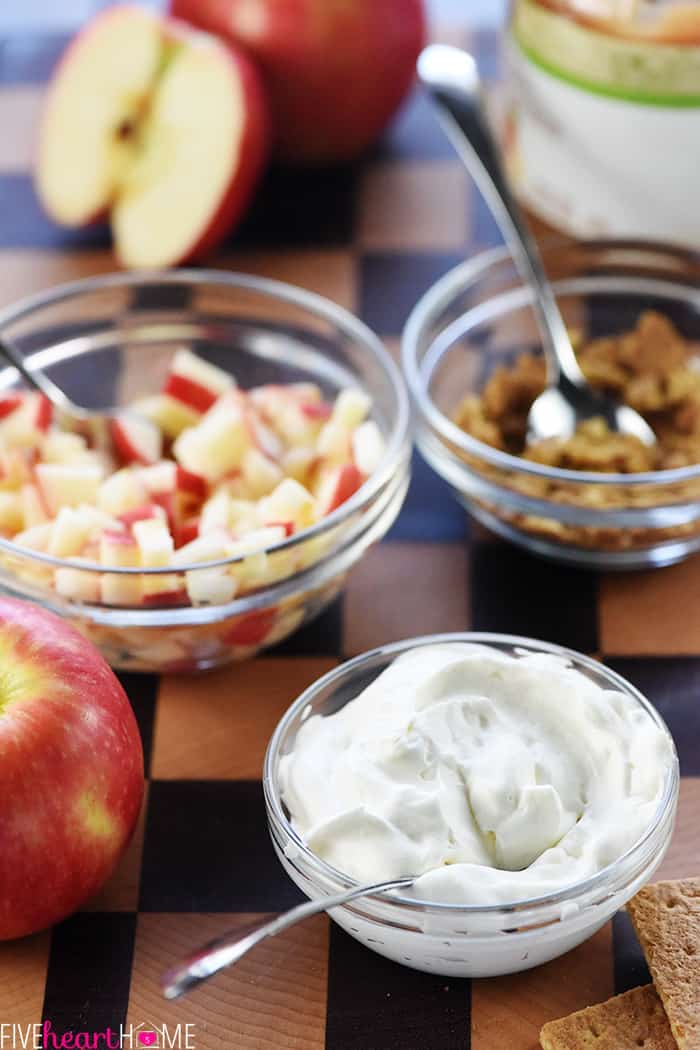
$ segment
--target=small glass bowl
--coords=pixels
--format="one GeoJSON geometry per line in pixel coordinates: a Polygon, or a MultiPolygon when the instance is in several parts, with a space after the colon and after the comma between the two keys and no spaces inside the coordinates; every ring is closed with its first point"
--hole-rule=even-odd
{"type": "Polygon", "coordinates": [[[508,654],[545,653],[562,657],[601,687],[620,691],[633,698],[668,738],[673,756],[655,818],[640,839],[619,859],[591,877],[552,894],[507,905],[457,905],[422,901],[394,891],[363,898],[329,912],[338,925],[375,952],[412,968],[445,976],[478,977],[497,976],[532,968],[565,953],[593,935],[648,881],[664,856],[673,831],[679,788],[679,770],[675,747],[667,727],[651,703],[627,681],[597,661],[552,644],[506,635],[479,633],[461,633],[411,639],[365,653],[323,676],[296,700],[281,719],[268,746],[264,767],[264,789],[269,829],[279,861],[297,886],[312,900],[356,886],[355,880],[333,868],[312,852],[292,826],[280,792],[279,759],[292,750],[299,727],[311,715],[330,716],[356,697],[402,652],[424,645],[471,642],[488,645],[508,654]]]}
{"type": "MultiPolygon", "coordinates": [[[[605,569],[630,569],[671,564],[700,549],[700,466],[636,474],[593,473],[549,467],[502,452],[465,433],[451,418],[464,396],[481,392],[494,366],[511,364],[520,352],[542,353],[531,307],[532,292],[523,287],[507,250],[500,248],[483,253],[449,272],[418,302],[405,327],[402,350],[404,370],[417,411],[417,444],[428,463],[451,485],[456,495],[474,517],[492,531],[541,555],[580,566],[605,569]]],[[[652,308],[668,316],[686,339],[700,343],[700,257],[690,252],[650,243],[602,241],[551,245],[542,252],[565,320],[584,340],[631,330],[644,310],[652,308]]]]}
{"type": "MultiPolygon", "coordinates": [[[[110,569],[74,559],[58,559],[0,538],[0,591],[38,602],[72,622],[98,646],[112,666],[122,669],[164,672],[198,670],[241,659],[282,640],[322,610],[340,590],[349,569],[388,530],[400,510],[409,482],[410,447],[408,398],[399,372],[378,338],[356,318],[327,299],[281,282],[228,272],[183,270],[101,276],[59,286],[0,311],[0,330],[24,352],[30,364],[45,370],[77,403],[96,410],[126,403],[160,390],[174,351],[184,345],[234,375],[243,388],[268,383],[315,382],[330,400],[345,386],[360,386],[373,398],[372,415],[384,435],[387,450],[378,468],[349,500],[314,526],[249,557],[165,569],[110,569]],[[239,596],[223,604],[192,606],[181,601],[185,573],[202,573],[223,565],[240,580],[239,596]],[[105,604],[104,595],[135,576],[154,593],[147,605],[105,604]],[[55,591],[56,572],[63,572],[63,595],[55,591]],[[72,596],[65,597],[66,570],[75,574],[68,578],[72,596]],[[166,575],[168,588],[156,580],[166,575]]],[[[0,393],[19,386],[14,369],[0,370],[0,393]]]]}

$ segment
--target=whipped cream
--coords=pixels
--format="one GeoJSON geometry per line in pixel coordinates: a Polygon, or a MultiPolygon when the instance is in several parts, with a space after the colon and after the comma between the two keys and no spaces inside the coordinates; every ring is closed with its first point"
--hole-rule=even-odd
{"type": "Polygon", "coordinates": [[[626,852],[651,824],[674,756],[668,738],[631,696],[602,688],[558,657],[545,654],[507,655],[489,647],[464,643],[446,643],[416,648],[401,655],[358,696],[331,717],[310,716],[299,729],[293,751],[281,759],[281,791],[295,828],[315,853],[337,869],[364,883],[417,874],[412,892],[416,898],[457,903],[498,904],[547,894],[594,874],[626,852]]]}

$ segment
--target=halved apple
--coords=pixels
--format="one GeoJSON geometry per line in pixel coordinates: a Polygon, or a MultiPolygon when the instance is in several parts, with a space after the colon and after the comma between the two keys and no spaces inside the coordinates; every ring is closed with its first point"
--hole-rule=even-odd
{"type": "Polygon", "coordinates": [[[39,196],[49,215],[62,225],[81,226],[110,210],[117,255],[127,267],[155,267],[172,265],[205,253],[223,238],[247,206],[266,159],[269,126],[266,102],[258,73],[243,53],[214,37],[191,30],[182,23],[131,5],[118,5],[97,16],[68,47],[50,85],[40,133],[36,179],[39,196]]]}

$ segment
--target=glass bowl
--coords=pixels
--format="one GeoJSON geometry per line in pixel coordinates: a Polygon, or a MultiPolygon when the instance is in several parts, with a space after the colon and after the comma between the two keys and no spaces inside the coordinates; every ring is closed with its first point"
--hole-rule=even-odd
{"type": "Polygon", "coordinates": [[[603,688],[612,688],[629,695],[668,738],[673,756],[655,818],[640,839],[619,859],[591,877],[549,895],[508,905],[457,905],[423,901],[392,891],[357,900],[329,912],[338,925],[375,952],[412,968],[447,976],[488,977],[521,971],[553,959],[590,937],[649,880],[665,853],[673,831],[679,788],[678,763],[672,737],[657,711],[630,683],[595,660],[555,645],[524,638],[488,633],[465,633],[417,638],[383,647],[357,657],[320,678],[297,699],[281,719],[268,746],[264,767],[264,790],[269,828],[275,850],[286,872],[309,898],[320,898],[352,887],[357,883],[314,854],[292,826],[280,793],[279,767],[281,756],[292,750],[300,725],[312,714],[331,715],[353,699],[400,654],[416,647],[439,643],[468,642],[486,644],[509,654],[546,653],[566,658],[571,665],[603,688]]]}
{"type": "MultiPolygon", "coordinates": [[[[417,304],[405,327],[402,350],[404,369],[417,412],[417,443],[425,459],[449,484],[471,514],[492,531],[539,554],[576,565],[606,569],[630,569],[671,564],[700,549],[700,465],[638,474],[595,473],[549,467],[502,452],[465,433],[451,418],[464,395],[479,393],[496,365],[512,363],[523,350],[541,354],[529,289],[523,287],[505,248],[487,251],[447,273],[417,304]]],[[[642,312],[650,307],[668,316],[686,339],[700,343],[700,257],[689,252],[651,243],[600,241],[546,246],[543,255],[565,320],[584,340],[631,330],[642,312]]]]}
{"type": "MultiPolygon", "coordinates": [[[[246,657],[283,639],[323,609],[340,590],[349,569],[391,526],[401,507],[409,481],[410,444],[408,398],[399,372],[375,334],[348,312],[324,298],[280,282],[227,272],[183,271],[106,275],[59,286],[0,311],[0,331],[22,349],[31,365],[42,368],[79,404],[96,409],[123,404],[160,389],[175,348],[185,345],[205,359],[234,374],[243,388],[266,383],[315,382],[331,400],[342,387],[359,386],[372,396],[372,416],[384,435],[387,450],[378,468],[349,500],[318,523],[268,548],[245,557],[166,569],[105,569],[99,564],[53,557],[0,538],[0,591],[36,601],[71,621],[99,647],[112,667],[159,672],[203,669],[246,657]],[[240,586],[234,601],[207,605],[172,604],[172,593],[181,592],[186,573],[203,573],[222,565],[235,576],[240,586]],[[148,590],[163,592],[165,588],[149,582],[167,574],[169,595],[151,600],[147,607],[105,604],[105,583],[138,576],[148,590]],[[63,573],[61,595],[55,590],[56,573],[63,573]]],[[[0,391],[7,392],[19,384],[14,369],[0,370],[0,391]]]]}

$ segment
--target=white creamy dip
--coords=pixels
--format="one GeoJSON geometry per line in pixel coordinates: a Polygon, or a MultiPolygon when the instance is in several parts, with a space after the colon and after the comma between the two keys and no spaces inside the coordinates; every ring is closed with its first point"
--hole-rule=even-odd
{"type": "Polygon", "coordinates": [[[412,893],[422,899],[461,903],[504,903],[545,894],[588,877],[622,855],[644,832],[654,817],[673,755],[666,735],[631,696],[600,687],[558,657],[538,653],[513,657],[485,646],[451,643],[416,648],[401,655],[364,691],[332,717],[311,716],[299,729],[293,751],[280,760],[281,791],[295,828],[317,855],[339,870],[363,882],[420,874],[412,893]]]}

